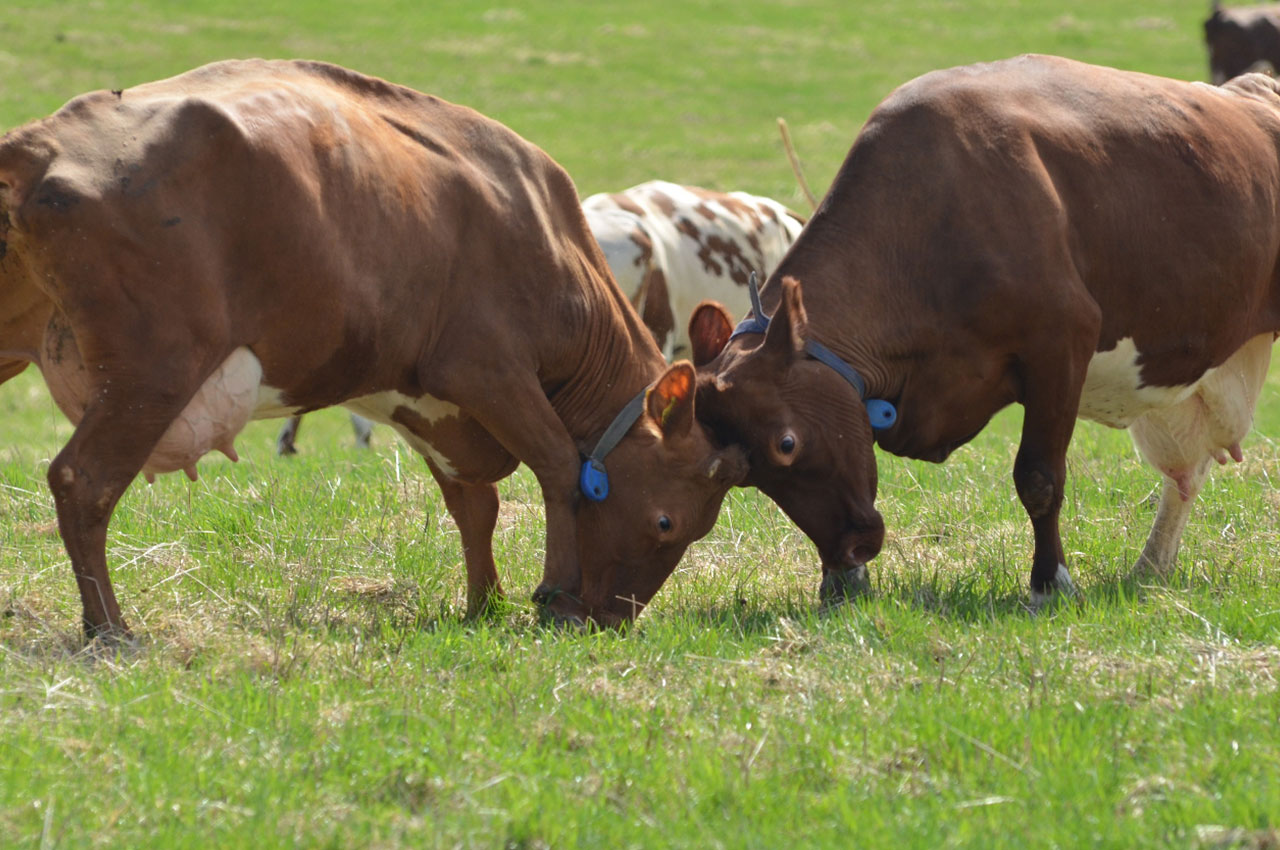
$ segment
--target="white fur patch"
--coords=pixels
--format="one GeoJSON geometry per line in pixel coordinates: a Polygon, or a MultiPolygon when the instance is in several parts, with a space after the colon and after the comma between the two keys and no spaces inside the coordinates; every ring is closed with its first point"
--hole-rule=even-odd
{"type": "Polygon", "coordinates": [[[1152,410],[1171,406],[1187,398],[1195,388],[1196,384],[1171,387],[1143,386],[1138,360],[1140,355],[1132,338],[1123,338],[1112,350],[1095,353],[1090,361],[1080,400],[1079,416],[1114,428],[1126,428],[1136,419],[1152,410]]]}
{"type": "Polygon", "coordinates": [[[598,194],[582,201],[587,220],[617,281],[634,303],[649,267],[663,271],[674,327],[663,352],[669,358],[683,353],[689,346],[687,323],[694,309],[704,298],[721,302],[733,316],[742,316],[751,308],[745,278],[752,268],[759,273],[762,283],[778,265],[803,226],[785,206],[769,198],[739,192],[711,193],[664,181],[648,181],[616,194],[625,198],[626,210],[612,194],[598,194]],[[636,264],[643,259],[630,234],[638,227],[651,242],[652,252],[645,269],[636,264]]]}
{"type": "Polygon", "coordinates": [[[448,476],[456,475],[456,469],[448,459],[428,442],[392,419],[395,410],[402,407],[411,409],[429,423],[434,424],[442,420],[460,414],[460,408],[455,404],[426,395],[415,399],[395,391],[388,391],[358,398],[345,402],[344,407],[366,418],[393,426],[415,451],[429,458],[448,476]]]}
{"type": "Polygon", "coordinates": [[[260,383],[258,388],[256,401],[251,418],[255,420],[287,417],[295,415],[299,412],[301,408],[284,404],[283,390],[260,383]]]}

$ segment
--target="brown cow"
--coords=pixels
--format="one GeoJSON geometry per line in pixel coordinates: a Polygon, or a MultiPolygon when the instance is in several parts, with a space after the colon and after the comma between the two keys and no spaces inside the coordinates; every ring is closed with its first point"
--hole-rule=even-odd
{"type": "Polygon", "coordinates": [[[669,367],[614,281],[585,224],[573,183],[546,154],[497,123],[463,107],[324,63],[250,60],[216,63],[159,83],[77,97],[53,116],[10,132],[0,144],[0,375],[7,378],[34,361],[76,430],[47,472],[62,535],[78,580],[87,635],[126,631],[106,569],[107,524],[117,500],[137,474],[187,469],[213,447],[235,458],[231,441],[247,420],[343,403],[396,428],[426,459],[460,531],[468,573],[468,611],[476,614],[501,592],[490,544],[499,504],[495,483],[524,461],[539,479],[546,505],[546,563],[538,598],[557,617],[617,624],[642,609],[690,542],[709,531],[726,490],[746,472],[740,450],[715,450],[693,416],[693,368],[686,362],[669,367]],[[578,493],[582,458],[612,423],[609,440],[592,453],[612,474],[612,494],[597,502],[578,493]]]}
{"type": "Polygon", "coordinates": [[[1216,85],[1248,72],[1268,70],[1273,73],[1280,65],[1280,5],[1255,6],[1227,9],[1214,2],[1210,16],[1204,23],[1205,40],[1208,51],[1211,77],[1216,85]]]}
{"type": "Polygon", "coordinates": [[[1212,459],[1239,458],[1280,316],[1280,90],[1273,79],[1251,74],[1221,88],[1096,67],[1053,57],[1025,57],[927,74],[895,91],[871,114],[819,209],[763,290],[763,306],[773,317],[764,335],[750,325],[730,342],[727,315],[701,307],[690,324],[699,376],[698,415],[749,450],[749,482],[771,496],[818,546],[827,597],[859,589],[883,539],[873,443],[894,454],[939,462],[977,434],[995,412],[1014,401],[1024,406],[1024,424],[1012,476],[1034,529],[1033,604],[1070,585],[1059,530],[1067,450],[1077,416],[1129,429],[1146,459],[1166,474],[1159,513],[1138,565],[1161,573],[1171,567],[1183,526],[1212,459]],[[874,436],[863,398],[888,400],[897,406],[897,421],[874,436]],[[826,345],[855,373],[849,380],[810,354],[826,345]]]}
{"type": "MultiPolygon", "coordinates": [[[[615,193],[591,195],[582,202],[588,226],[604,253],[612,275],[632,301],[669,361],[690,354],[685,326],[694,308],[704,299],[717,299],[736,315],[744,314],[748,307],[746,286],[749,270],[769,274],[803,227],[804,219],[774,200],[741,192],[725,193],[662,181],[650,181],[615,193]]],[[[301,416],[289,417],[277,436],[277,454],[294,455],[301,416]]],[[[370,446],[371,424],[354,413],[350,416],[358,447],[370,446]]]]}

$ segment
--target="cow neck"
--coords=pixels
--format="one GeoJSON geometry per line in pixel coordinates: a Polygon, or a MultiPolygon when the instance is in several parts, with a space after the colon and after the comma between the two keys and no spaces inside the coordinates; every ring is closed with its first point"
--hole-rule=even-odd
{"type": "Polygon", "coordinates": [[[622,295],[618,292],[599,292],[592,309],[582,312],[580,326],[566,336],[575,341],[565,356],[571,365],[567,379],[550,396],[552,405],[585,456],[589,455],[624,408],[660,376],[666,364],[652,339],[622,295]]]}
{"type": "MultiPolygon", "coordinates": [[[[897,411],[894,405],[885,399],[868,397],[868,384],[862,373],[844,357],[810,335],[804,340],[803,349],[807,355],[832,369],[852,387],[866,408],[871,426],[875,430],[882,430],[891,427],[897,420],[897,411]]],[[[735,328],[729,339],[745,334],[765,334],[771,318],[763,309],[759,295],[756,272],[750,274],[748,286],[753,312],[735,328]]]]}

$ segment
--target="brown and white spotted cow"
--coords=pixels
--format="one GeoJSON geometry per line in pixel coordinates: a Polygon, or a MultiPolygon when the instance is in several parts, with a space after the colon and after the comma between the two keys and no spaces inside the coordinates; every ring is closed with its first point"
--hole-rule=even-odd
{"type": "Polygon", "coordinates": [[[219,62],[161,82],[77,97],[51,117],[12,131],[0,140],[0,378],[37,363],[56,401],[78,427],[47,471],[61,531],[80,588],[86,634],[124,633],[125,625],[108,576],[105,546],[108,522],[119,497],[139,473],[188,470],[211,448],[235,457],[231,441],[248,420],[344,403],[397,429],[426,459],[461,533],[467,567],[469,612],[479,612],[501,591],[490,542],[498,511],[497,482],[524,461],[540,481],[546,508],[546,563],[538,598],[556,617],[616,624],[644,606],[690,542],[710,530],[725,492],[746,470],[740,451],[715,449],[693,417],[693,369],[687,362],[669,367],[610,274],[586,224],[570,177],[539,149],[471,109],[316,61],[219,62]],[[602,475],[583,476],[583,453],[602,465],[613,487],[602,501],[602,475]]]}
{"type": "Polygon", "coordinates": [[[1240,75],[1252,71],[1266,71],[1273,74],[1280,65],[1280,4],[1226,8],[1214,1],[1210,16],[1204,23],[1205,42],[1208,51],[1211,78],[1216,85],[1240,75]]]}
{"type": "Polygon", "coordinates": [[[629,295],[669,360],[688,353],[687,321],[702,300],[716,299],[736,315],[744,315],[750,306],[746,286],[751,270],[767,276],[778,264],[804,225],[804,219],[774,200],[741,192],[724,193],[662,181],[650,181],[619,192],[595,194],[582,201],[587,221],[623,291],[629,295]]]}
{"type": "Polygon", "coordinates": [[[1239,458],[1280,320],[1280,83],[1255,73],[1216,87],[1097,67],[1054,57],[1028,56],[927,74],[895,91],[871,114],[823,202],[762,292],[767,331],[750,323],[733,339],[728,316],[707,307],[692,319],[700,414],[722,436],[749,448],[749,482],[776,500],[819,548],[827,596],[859,590],[883,539],[874,444],[893,454],[939,462],[978,433],[996,411],[1015,401],[1024,406],[1023,429],[1012,476],[1035,533],[1030,585],[1034,604],[1071,585],[1059,531],[1067,451],[1077,416],[1130,430],[1144,457],[1165,475],[1160,508],[1137,567],[1162,574],[1173,564],[1183,527],[1213,459],[1239,458]],[[874,434],[869,413],[882,414],[887,404],[896,405],[896,420],[874,434]]]}

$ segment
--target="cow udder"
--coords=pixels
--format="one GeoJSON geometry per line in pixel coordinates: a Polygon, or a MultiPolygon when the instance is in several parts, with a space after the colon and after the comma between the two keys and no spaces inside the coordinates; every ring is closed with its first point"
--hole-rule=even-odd
{"type": "MultiPolygon", "coordinates": [[[[156,474],[183,470],[191,480],[197,480],[196,463],[205,454],[216,449],[235,461],[234,437],[244,428],[253,413],[262,377],[261,363],[247,347],[240,347],[231,353],[201,386],[183,410],[170,424],[143,465],[142,471],[151,482],[156,474]]],[[[83,417],[93,390],[78,345],[65,317],[55,313],[46,329],[39,364],[50,392],[58,406],[72,423],[78,425],[83,417]]],[[[110,378],[103,380],[102,392],[111,392],[110,378]]]]}

